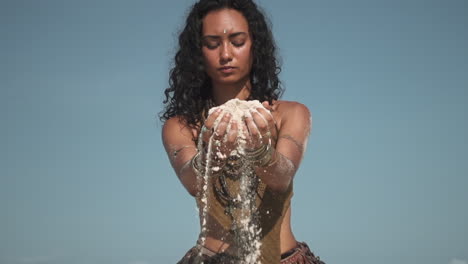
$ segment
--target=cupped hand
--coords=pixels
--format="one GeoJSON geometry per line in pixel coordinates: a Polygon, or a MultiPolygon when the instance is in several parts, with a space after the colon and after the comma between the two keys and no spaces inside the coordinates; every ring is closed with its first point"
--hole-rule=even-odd
{"type": "Polygon", "coordinates": [[[278,133],[275,121],[272,115],[269,111],[273,109],[271,105],[266,101],[261,104],[268,110],[260,107],[250,111],[251,116],[246,116],[245,120],[244,129],[246,137],[246,148],[250,150],[253,149],[257,149],[266,144],[270,144],[271,146],[275,147],[277,139],[278,133]]]}
{"type": "Polygon", "coordinates": [[[201,137],[205,148],[204,154],[211,153],[210,158],[214,166],[218,166],[224,164],[225,160],[236,147],[236,141],[238,133],[238,124],[232,120],[232,115],[219,109],[208,116],[201,131],[201,137]]]}

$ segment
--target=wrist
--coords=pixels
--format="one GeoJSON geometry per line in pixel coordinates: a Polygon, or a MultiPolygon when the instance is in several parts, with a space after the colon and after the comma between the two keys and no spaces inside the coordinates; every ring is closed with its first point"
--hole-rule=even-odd
{"type": "Polygon", "coordinates": [[[198,151],[192,158],[190,161],[192,167],[196,174],[204,175],[205,174],[207,169],[211,172],[215,173],[221,171],[225,164],[225,160],[221,159],[218,155],[212,155],[208,158],[207,152],[203,151],[198,151]]]}
{"type": "Polygon", "coordinates": [[[201,175],[205,174],[206,163],[202,161],[205,161],[205,159],[203,159],[200,151],[194,155],[190,161],[191,166],[197,175],[201,175]]]}
{"type": "Polygon", "coordinates": [[[254,166],[261,167],[268,167],[276,158],[276,153],[275,149],[270,145],[272,144],[265,144],[254,150],[246,150],[244,154],[244,158],[250,163],[254,166]]]}

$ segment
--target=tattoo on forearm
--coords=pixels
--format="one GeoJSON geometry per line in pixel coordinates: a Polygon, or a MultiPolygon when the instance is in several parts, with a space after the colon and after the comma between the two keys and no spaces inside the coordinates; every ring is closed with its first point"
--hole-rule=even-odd
{"type": "Polygon", "coordinates": [[[288,158],[279,152],[277,152],[277,158],[278,160],[282,159],[283,160],[279,163],[283,163],[283,164],[279,166],[282,166],[284,168],[289,168],[293,170],[294,172],[297,169],[294,163],[288,158]]]}
{"type": "Polygon", "coordinates": [[[181,148],[171,151],[171,154],[172,158],[176,158],[177,156],[183,149],[192,147],[194,148],[196,147],[188,145],[186,146],[182,146],[181,148]]]}
{"type": "Polygon", "coordinates": [[[278,140],[282,138],[289,140],[294,143],[301,153],[303,152],[304,148],[303,144],[298,141],[291,136],[291,135],[286,134],[284,135],[279,136],[278,140]]]}

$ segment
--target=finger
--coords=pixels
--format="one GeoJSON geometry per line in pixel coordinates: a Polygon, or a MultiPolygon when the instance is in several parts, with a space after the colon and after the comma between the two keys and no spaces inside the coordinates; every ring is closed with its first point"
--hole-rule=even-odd
{"type": "Polygon", "coordinates": [[[217,110],[208,116],[209,117],[205,120],[204,125],[201,130],[202,138],[203,141],[205,142],[209,142],[209,140],[211,137],[214,131],[214,126],[216,121],[222,112],[222,110],[221,109],[217,109],[217,110]]]}
{"type": "Polygon", "coordinates": [[[263,103],[262,101],[262,105],[267,109],[270,111],[271,111],[271,107],[272,108],[268,101],[264,101],[263,103]]]}
{"type": "Polygon", "coordinates": [[[246,139],[247,141],[247,137],[251,137],[249,135],[248,129],[245,123],[245,121],[241,122],[238,126],[239,130],[238,132],[240,139],[245,141],[246,139]]]}
{"type": "Polygon", "coordinates": [[[219,165],[224,162],[230,151],[225,141],[226,132],[232,116],[232,114],[228,113],[224,113],[224,115],[219,117],[219,121],[216,122],[216,128],[214,129],[213,140],[212,148],[213,160],[219,165]]]}
{"type": "Polygon", "coordinates": [[[227,127],[231,118],[231,114],[229,113],[225,113],[223,117],[222,117],[220,121],[217,125],[215,129],[214,138],[217,140],[223,139],[226,132],[227,127]]]}
{"type": "Polygon", "coordinates": [[[268,111],[264,109],[260,108],[258,108],[257,111],[262,114],[262,115],[265,119],[267,123],[268,129],[269,132],[270,130],[270,134],[272,139],[276,139],[277,135],[277,129],[275,120],[272,114],[268,111]]]}
{"type": "Polygon", "coordinates": [[[260,108],[256,108],[257,112],[262,115],[269,124],[270,124],[270,120],[271,121],[275,122],[274,121],[273,115],[271,113],[268,109],[260,108]]]}
{"type": "Polygon", "coordinates": [[[258,137],[258,141],[262,143],[263,144],[271,142],[271,135],[269,132],[268,123],[265,117],[257,111],[255,110],[251,110],[252,117],[256,127],[257,128],[259,133],[258,137]]]}
{"type": "Polygon", "coordinates": [[[251,139],[245,120],[237,124],[238,126],[238,140],[239,144],[246,146],[251,142],[251,139]]]}
{"type": "Polygon", "coordinates": [[[216,121],[222,112],[222,109],[218,109],[213,112],[213,113],[209,115],[205,121],[204,125],[205,125],[208,130],[211,130],[214,126],[216,121]]]}
{"type": "Polygon", "coordinates": [[[252,116],[246,116],[245,121],[245,123],[248,129],[249,140],[253,146],[259,145],[258,144],[260,137],[260,133],[253,120],[252,116]]]}
{"type": "Polygon", "coordinates": [[[270,111],[272,112],[276,111],[278,107],[277,100],[273,100],[271,104],[270,105],[270,109],[271,107],[270,111]]]}
{"type": "Polygon", "coordinates": [[[255,110],[251,110],[251,113],[253,120],[261,135],[264,135],[268,130],[268,123],[265,116],[260,112],[257,110],[261,108],[259,108],[255,110]]]}
{"type": "Polygon", "coordinates": [[[231,144],[232,144],[236,141],[238,132],[238,126],[236,121],[233,121],[232,120],[230,129],[227,133],[227,142],[231,144]]]}
{"type": "Polygon", "coordinates": [[[205,144],[206,146],[206,144],[209,140],[209,139],[211,136],[211,131],[206,128],[206,126],[203,126],[200,133],[201,133],[200,135],[201,139],[205,144]]]}

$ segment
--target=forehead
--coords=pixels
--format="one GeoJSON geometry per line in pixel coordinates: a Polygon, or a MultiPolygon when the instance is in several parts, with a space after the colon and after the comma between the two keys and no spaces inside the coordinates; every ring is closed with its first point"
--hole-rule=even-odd
{"type": "Polygon", "coordinates": [[[209,12],[203,19],[203,35],[221,35],[225,30],[228,32],[249,32],[248,22],[243,15],[239,11],[232,9],[222,9],[209,12]]]}

